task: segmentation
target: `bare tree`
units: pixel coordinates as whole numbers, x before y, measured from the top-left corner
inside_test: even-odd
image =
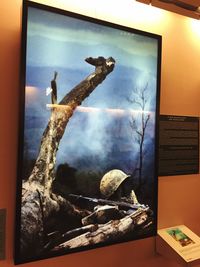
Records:
[[[142,184],[143,167],[144,153],[145,155],[144,146],[144,141],[147,125],[150,119],[150,114],[145,112],[146,105],[148,100],[146,94],[148,87],[148,82],[142,89],[140,88],[135,88],[133,92],[133,97],[129,97],[127,100],[134,105],[138,107],[140,111],[139,116],[140,116],[138,121],[133,115],[130,121],[130,126],[132,130],[136,133],[135,140],[139,147],[139,153],[138,162],[135,171],[138,171],[139,189],[140,192]]]
[[[39,255],[44,247],[45,231],[45,225],[52,213],[59,212],[61,209],[67,213],[76,216],[82,217],[86,215],[86,212],[78,210],[68,201],[60,196],[53,193],[52,190],[52,183],[55,178],[55,170],[56,156],[59,146],[60,141],[65,131],[68,122],[74,111],[78,105],[81,105],[82,101],[91,94],[94,89],[104,80],[109,73],[113,71],[115,64],[115,60],[111,57],[106,59],[102,57],[94,58],[90,57],[86,58],[86,62],[94,66],[96,70],[87,77],[76,86],[57,104],[53,100],[51,116],[42,137],[38,156],[32,171],[27,181],[23,181],[22,188],[21,211],[21,247],[19,251],[16,251],[16,255],[17,259],[21,255],[28,258],[33,257],[33,255]],[[56,74],[53,80],[56,86]]]

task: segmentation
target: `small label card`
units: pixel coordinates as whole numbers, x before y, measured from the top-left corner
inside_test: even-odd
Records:
[[[195,261],[199,264],[200,262],[200,237],[198,236],[188,228],[184,225],[178,225],[180,226],[176,226],[169,228],[158,230],[158,235],[179,255],[185,260],[184,261],[188,263],[190,262],[191,263]]]
[[[0,209],[0,260],[6,259],[5,258],[5,237],[6,221],[6,209]]]

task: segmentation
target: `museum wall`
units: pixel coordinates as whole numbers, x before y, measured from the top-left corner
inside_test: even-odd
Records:
[[[163,35],[162,56],[161,89],[160,110],[161,114],[200,116],[200,44],[200,21],[198,21],[129,0],[118,1],[96,0],[48,0],[40,0],[40,2],[64,8],[69,10],[116,23]],[[20,93],[19,82],[21,19],[22,0],[2,0],[0,4],[1,27],[0,46],[0,83],[1,87],[0,110],[0,208],[6,208],[7,212],[6,231],[6,259],[0,262],[1,267],[13,267],[14,225],[17,160],[19,101]],[[45,266],[54,267],[68,266],[72,267],[83,266],[113,266],[117,267],[126,266],[147,267],[168,266],[179,266],[177,262],[168,261],[164,258],[155,254],[155,238],[146,239],[102,248],[26,264],[27,267],[41,267]],[[159,177],[158,200],[158,227],[162,228],[182,224],[187,226],[200,236],[200,213],[199,200],[200,174],[163,177]]]

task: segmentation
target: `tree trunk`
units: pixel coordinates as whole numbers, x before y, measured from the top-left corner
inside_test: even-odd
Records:
[[[65,131],[65,129],[69,120],[77,106],[81,104],[84,99],[89,96],[92,91],[99,85],[114,68],[115,60],[111,57],[106,59],[102,57],[97,58],[87,58],[85,61],[95,66],[95,71],[75,87],[62,99],[60,103],[56,105],[52,105],[52,112],[47,126],[43,134],[41,142],[39,154],[31,174],[27,181],[23,183],[22,188],[21,217],[21,252],[23,257],[33,257],[33,254],[39,254],[44,246],[45,230],[45,221],[47,221],[49,216],[53,212],[59,211],[61,207],[68,213],[79,216],[82,216],[81,212],[75,208],[72,204],[61,197],[52,193],[52,183],[55,177],[55,170],[56,155],[60,141]]]

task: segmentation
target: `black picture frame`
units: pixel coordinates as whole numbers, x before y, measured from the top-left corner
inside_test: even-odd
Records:
[[[29,1],[23,1],[22,34],[20,116],[19,153],[17,180],[16,207],[15,250],[14,261],[18,264],[129,241],[154,236],[157,231],[157,119],[159,112],[160,78],[161,68],[161,36],[146,32]]]

